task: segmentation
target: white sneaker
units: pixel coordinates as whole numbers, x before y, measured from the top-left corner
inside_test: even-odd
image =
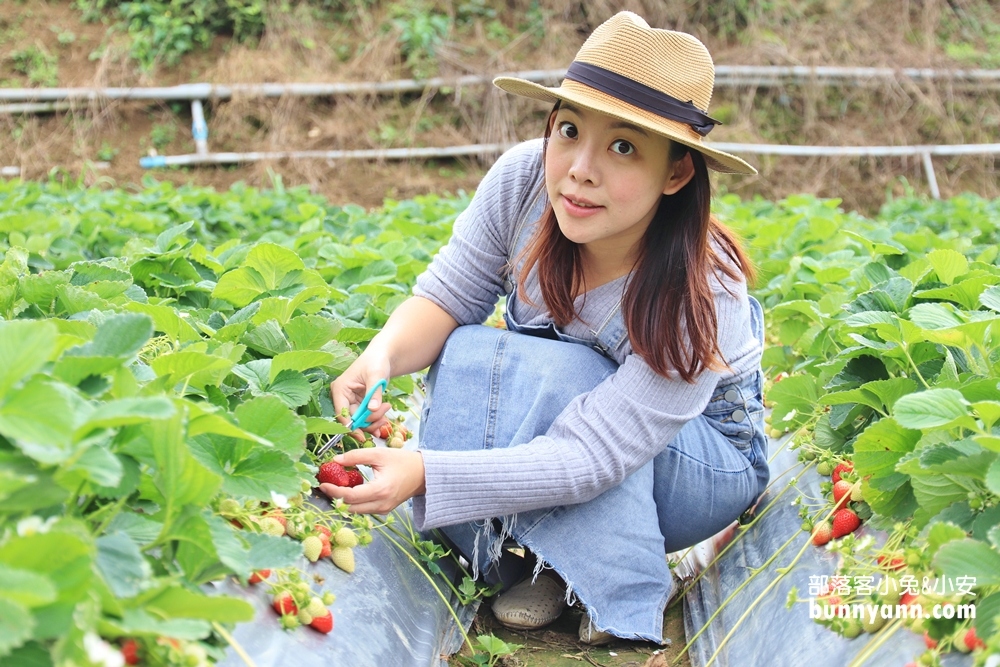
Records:
[[[493,614],[501,624],[508,628],[518,630],[531,630],[543,627],[557,620],[567,606],[565,586],[550,577],[542,575],[537,577],[533,585],[530,577],[499,596],[492,604]]]

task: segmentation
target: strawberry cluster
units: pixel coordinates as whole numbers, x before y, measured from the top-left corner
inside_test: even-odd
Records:
[[[332,613],[327,607],[335,602],[335,596],[328,592],[320,596],[314,594],[309,585],[302,581],[290,580],[272,587],[272,607],[276,613],[280,615],[282,627],[289,630],[302,626],[308,626],[324,635],[330,633],[335,625]]]
[[[217,505],[218,514],[240,529],[267,534],[279,538],[286,537],[300,542],[303,556],[312,564],[325,557],[343,571],[350,573],[355,569],[354,547],[370,543],[373,524],[369,517],[353,516],[348,520],[343,505],[335,502],[332,511],[325,512],[297,496],[281,502],[281,508],[254,500],[239,501],[234,498],[223,498]],[[252,572],[246,582],[251,585],[266,584],[272,597],[272,606],[281,616],[281,624],[286,630],[306,625],[322,633],[329,633],[333,627],[333,616],[325,606],[334,603],[332,594],[314,595],[309,585],[303,581],[303,572],[296,567],[279,570],[262,569]],[[338,483],[344,486],[354,486],[365,483],[360,471],[329,462],[322,465],[317,476],[320,482]],[[123,645],[123,651],[136,652],[133,646]]]
[[[822,521],[812,528],[812,542],[817,546],[825,545],[832,540],[851,534],[859,528],[863,520],[871,516],[871,510],[865,501],[862,480],[854,473],[853,464],[848,459],[835,464],[828,459],[817,464],[816,470],[820,475],[831,475],[831,491],[834,509],[831,519]]]

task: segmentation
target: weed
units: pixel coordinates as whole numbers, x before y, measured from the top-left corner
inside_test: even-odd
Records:
[[[52,87],[58,84],[58,73],[57,58],[39,45],[34,45],[11,53],[10,58],[13,62],[14,71],[24,74],[28,77],[29,82],[46,87]]]
[[[173,124],[154,124],[150,133],[150,141],[154,148],[161,150],[170,144],[176,136],[176,126]]]
[[[451,19],[446,15],[437,13],[418,2],[408,2],[404,5],[393,4],[391,8],[392,24],[399,32],[399,42],[402,55],[406,63],[413,71],[414,75],[420,78],[432,75],[435,70],[434,60],[436,49],[440,46],[451,29]]]
[[[476,652],[472,657],[456,656],[463,664],[476,667],[494,667],[501,657],[513,654],[524,646],[516,644],[509,644],[492,634],[487,635],[478,635],[474,648]]]
[[[106,142],[102,142],[101,147],[96,154],[97,160],[104,162],[111,162],[118,153],[120,151]]]
[[[58,43],[63,46],[66,46],[75,42],[77,38],[76,34],[70,30],[62,30],[57,26],[50,26],[50,30],[55,33]]]

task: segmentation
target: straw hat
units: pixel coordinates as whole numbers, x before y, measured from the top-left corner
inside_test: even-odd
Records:
[[[580,49],[560,87],[550,88],[515,77],[498,77],[492,83],[506,92],[548,102],[561,100],[615,117],[676,141],[702,153],[709,167],[724,173],[757,174],[756,169],[736,156],[712,148],[702,139],[718,122],[707,115],[714,84],[714,64],[705,46],[697,38],[685,33],[652,28],[639,16],[630,12],[620,12],[597,28]]]

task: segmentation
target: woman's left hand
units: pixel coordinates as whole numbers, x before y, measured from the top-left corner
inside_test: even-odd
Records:
[[[338,498],[346,502],[352,512],[368,514],[386,514],[408,499],[425,492],[423,459],[419,451],[381,447],[354,449],[333,458],[335,462],[345,466],[368,465],[374,470],[374,479],[354,487],[342,487],[327,483],[321,484],[319,489],[331,498]]]

